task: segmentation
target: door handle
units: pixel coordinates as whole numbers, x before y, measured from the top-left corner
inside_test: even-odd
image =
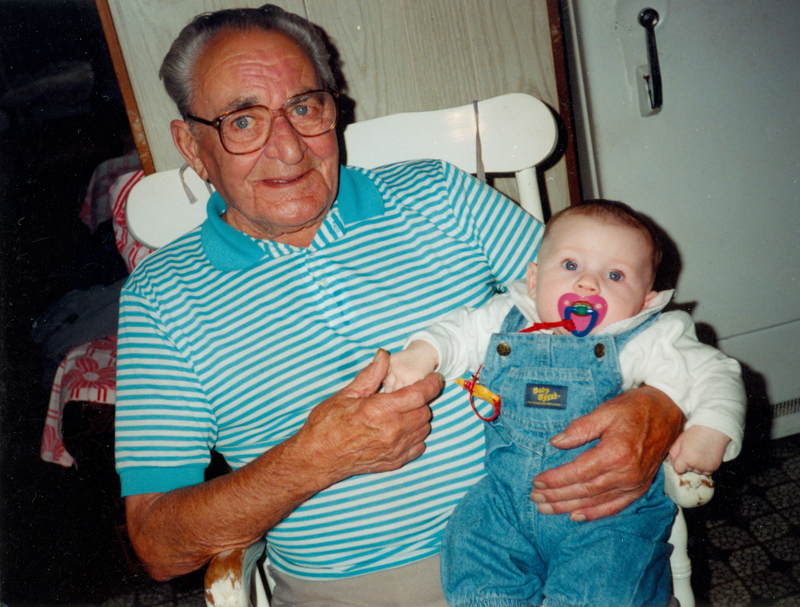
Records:
[[[645,112],[646,107],[642,107],[642,115],[649,115],[660,111],[663,104],[662,82],[654,29],[659,21],[659,14],[654,8],[645,8],[638,14],[638,22],[646,31],[646,42],[648,61],[648,70],[640,69],[641,76],[644,80],[645,91],[649,102],[649,111]]]

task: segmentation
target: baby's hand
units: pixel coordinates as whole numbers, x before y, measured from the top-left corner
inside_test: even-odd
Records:
[[[722,461],[727,446],[730,441],[729,437],[719,431],[703,426],[692,426],[683,432],[674,443],[669,452],[675,471],[679,474],[689,471],[708,476],[718,469]]]
[[[426,341],[416,340],[410,343],[407,348],[390,356],[390,363],[389,370],[383,384],[385,392],[391,393],[422,379],[438,367],[438,352],[435,347]]]

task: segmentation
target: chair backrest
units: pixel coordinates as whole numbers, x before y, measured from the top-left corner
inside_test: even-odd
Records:
[[[151,249],[157,249],[181,236],[201,224],[207,216],[206,206],[210,193],[205,183],[195,171],[187,167],[182,175],[179,169],[158,172],[143,178],[131,190],[128,196],[125,213],[128,230],[135,240]],[[192,193],[192,199],[186,192]]]
[[[345,130],[344,135],[348,164],[369,169],[396,162],[427,158],[444,159],[468,173],[477,174],[483,169],[487,173],[512,174],[516,176],[521,206],[541,222],[543,215],[536,166],[549,157],[555,148],[558,136],[554,114],[540,99],[521,93],[512,93],[461,107],[425,112],[401,113],[351,124]],[[129,230],[136,240],[151,248],[158,248],[201,224],[206,215],[206,202],[210,194],[205,184],[193,170],[186,169],[182,181],[178,170],[160,172],[142,179],[131,191],[127,204],[127,221]],[[197,201],[191,203],[187,189]]]
[[[554,116],[550,108],[537,98],[521,93],[513,93],[478,102],[477,111],[473,104],[442,110],[396,114],[348,125],[344,133],[348,164],[365,168],[373,168],[401,161],[424,158],[444,159],[467,173],[478,174],[481,160],[486,173],[514,173],[517,179],[521,206],[539,220],[543,220],[541,200],[535,168],[552,154],[557,142],[557,130]]]

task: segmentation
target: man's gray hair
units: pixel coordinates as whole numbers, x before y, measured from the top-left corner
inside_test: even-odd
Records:
[[[216,35],[226,30],[249,31],[256,29],[267,31],[278,31],[290,37],[302,48],[312,64],[320,87],[332,90],[336,90],[336,83],[331,64],[331,57],[321,32],[317,26],[296,14],[290,13],[275,5],[267,4],[259,8],[226,9],[198,15],[185,26],[173,43],[162,64],[159,73],[168,94],[176,104],[179,112],[185,120],[191,111],[192,95],[191,77],[198,58],[208,42]]]

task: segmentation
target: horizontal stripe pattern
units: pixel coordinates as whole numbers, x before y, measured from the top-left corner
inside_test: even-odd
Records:
[[[521,209],[484,184],[440,161],[420,161],[360,172],[369,177],[384,199],[384,213],[344,225],[336,202],[309,249],[264,247],[264,258],[253,266],[233,271],[216,271],[204,254],[198,229],[143,261],[122,292],[119,337],[117,432],[116,457],[125,495],[153,491],[152,487],[184,486],[192,474],[199,483],[212,446],[236,469],[296,432],[313,406],[346,385],[380,347],[396,351],[407,337],[458,305],[480,305],[506,284],[524,275],[526,263],[534,258],[541,235],[540,226]],[[472,414],[463,391],[454,384],[434,404],[433,428],[424,456],[395,472],[353,477],[311,498],[268,534],[272,563],[294,576],[317,579],[344,577],[406,564],[437,553],[442,530],[455,504],[483,473],[483,430],[480,421]]]

